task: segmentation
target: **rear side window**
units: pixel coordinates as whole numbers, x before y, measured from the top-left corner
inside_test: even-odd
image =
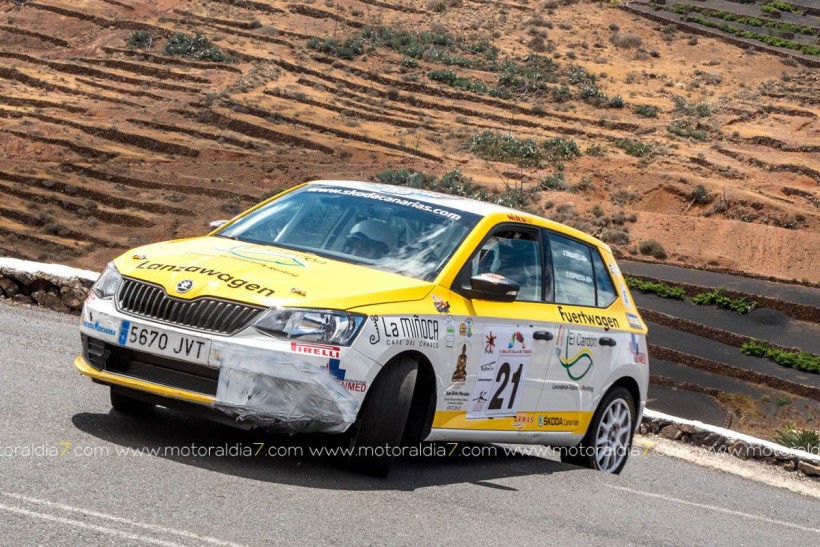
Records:
[[[596,307],[595,274],[590,249],[587,245],[555,234],[550,234],[549,238],[554,272],[554,299],[555,303]]]
[[[593,262],[596,284],[597,307],[608,307],[614,301],[617,296],[610,277],[602,260],[599,253],[596,249],[592,249],[591,252],[593,258]]]

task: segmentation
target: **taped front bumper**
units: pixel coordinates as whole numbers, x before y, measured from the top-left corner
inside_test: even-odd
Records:
[[[228,339],[196,333],[197,337],[211,339],[211,349],[206,363],[199,364],[153,356],[138,348],[133,350],[116,335],[122,323],[143,325],[152,329],[191,336],[190,332],[168,325],[123,315],[109,304],[95,301],[84,310],[81,330],[84,335],[97,341],[97,352],[93,359],[87,355],[75,359],[75,365],[81,373],[109,385],[116,385],[165,397],[193,402],[212,408],[240,422],[273,431],[290,433],[307,432],[341,433],[347,430],[355,421],[360,400],[328,372],[327,358],[288,351],[289,346],[263,338],[246,336]],[[197,375],[199,369],[210,375],[219,370],[215,394],[198,392],[187,385],[175,385],[174,377],[179,378],[180,370],[175,363],[185,364],[184,373]],[[92,307],[95,321],[110,325],[104,333],[98,332],[87,314]]]
[[[219,382],[214,407],[240,421],[247,421],[264,429],[291,433],[304,432],[345,432],[354,422],[359,408],[359,401],[340,385],[326,370],[300,358],[295,354],[261,350],[256,348],[214,343],[212,355],[220,364]]]

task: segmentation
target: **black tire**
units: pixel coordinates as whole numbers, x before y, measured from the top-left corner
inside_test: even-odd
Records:
[[[607,393],[598,406],[586,434],[579,445],[572,447],[564,447],[559,450],[562,462],[619,475],[628,460],[634,434],[636,412],[634,399],[628,390],[621,386],[616,386]],[[596,439],[606,434],[606,438],[601,446],[596,446]]]
[[[144,417],[153,414],[155,405],[147,402],[135,399],[126,395],[112,387],[110,390],[110,398],[111,406],[117,411],[128,415]]]
[[[347,460],[347,467],[357,472],[374,476],[385,477],[388,473],[395,455],[391,450],[400,448],[402,438],[413,398],[418,370],[418,362],[408,357],[400,356],[386,365],[375,380],[363,403],[353,428],[350,443],[351,452]]]

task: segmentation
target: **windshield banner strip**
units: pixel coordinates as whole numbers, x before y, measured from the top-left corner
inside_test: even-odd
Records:
[[[349,189],[325,187],[312,187],[307,189],[307,192],[351,196],[376,200],[414,208],[438,215],[456,221],[461,220],[461,215],[445,209],[438,208],[430,204],[396,197],[371,191],[364,191],[353,189]]]

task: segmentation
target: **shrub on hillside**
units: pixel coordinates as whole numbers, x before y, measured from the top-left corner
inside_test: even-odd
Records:
[[[640,253],[644,255],[650,255],[658,259],[663,259],[667,258],[667,254],[662,244],[654,239],[650,239],[641,242],[638,248]]]

